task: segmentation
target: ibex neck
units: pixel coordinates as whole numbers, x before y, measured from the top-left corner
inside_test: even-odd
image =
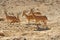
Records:
[[[26,16],[29,16],[24,12],[23,14]]]

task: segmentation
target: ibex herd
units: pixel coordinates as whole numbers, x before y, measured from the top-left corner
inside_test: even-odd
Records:
[[[37,24],[39,21],[44,23],[45,26],[47,26],[47,20],[48,20],[46,16],[42,16],[43,15],[39,12],[34,12],[32,8],[29,13],[29,15],[25,14],[27,13],[26,10],[24,10],[22,16],[25,16],[28,22],[28,24],[31,20],[35,20]],[[9,16],[7,13],[7,11],[4,11],[4,12],[6,16],[7,21],[11,22],[9,23],[21,22],[20,17],[19,19],[19,15],[18,13],[16,18],[16,16]],[[36,16],[36,15],[40,15],[40,16]]]

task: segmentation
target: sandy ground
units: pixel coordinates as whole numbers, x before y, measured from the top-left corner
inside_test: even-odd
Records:
[[[5,36],[0,36],[0,40],[60,40],[60,0],[0,0],[0,18],[3,18],[4,20],[5,21],[0,21],[0,33],[3,33],[4,35]],[[47,16],[48,20],[47,25],[49,26],[47,27],[51,29],[47,30],[38,31],[37,28],[37,26],[35,25],[25,25],[28,24],[27,21],[26,17],[22,17],[22,13],[24,9],[25,10],[29,12],[31,8],[34,8],[34,11],[38,11],[42,13],[42,15],[43,15]],[[19,23],[9,24],[9,22],[7,22],[5,17],[6,17],[4,13],[4,9],[6,9],[8,14],[8,15],[12,15],[13,12],[16,17],[18,12],[19,13],[21,14],[19,16],[21,21],[19,25]],[[42,26],[39,25],[39,27],[42,27]],[[30,23],[32,23],[31,21]],[[36,30],[37,30],[36,32],[35,30]],[[45,27],[43,27],[43,28],[44,28]]]

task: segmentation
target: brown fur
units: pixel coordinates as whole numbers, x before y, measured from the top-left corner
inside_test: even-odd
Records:
[[[30,20],[33,20],[34,19],[32,15],[27,15],[25,9],[23,12],[23,17],[25,15],[28,21],[29,24]]]
[[[20,22],[20,19],[19,19],[17,14],[17,17],[13,16],[9,16],[5,10],[4,12],[6,16],[7,21],[10,21],[10,23]]]
[[[47,24],[47,20],[48,20],[46,16],[39,16],[33,15],[36,13],[32,11],[34,10],[32,8],[30,12],[31,13],[33,17],[36,21],[36,23],[40,21],[44,23],[45,27]]]

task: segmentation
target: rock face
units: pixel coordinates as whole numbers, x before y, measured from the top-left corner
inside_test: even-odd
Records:
[[[5,20],[1,21],[0,22],[0,31],[2,31],[5,36],[0,36],[0,40],[60,40],[60,0],[0,0],[0,18],[3,18]],[[37,11],[41,13],[43,15],[47,16],[48,20],[47,24],[50,29],[51,30],[45,30],[41,31],[37,30],[37,26],[34,24],[33,26],[32,23],[34,23],[33,21],[29,22],[31,23],[30,25],[26,25],[28,24],[27,21],[26,17],[24,15],[22,18],[23,11],[25,10],[28,12],[25,14],[28,14],[31,8],[34,8],[34,11],[37,12]],[[6,21],[6,15],[4,14],[4,10],[6,10],[8,15],[12,16],[16,16],[17,17],[18,12],[19,14],[19,19],[22,21],[20,23],[16,23],[12,24],[14,23],[10,24],[10,23]],[[43,28],[40,24],[39,27]],[[41,29],[40,28],[40,30],[41,30]]]

